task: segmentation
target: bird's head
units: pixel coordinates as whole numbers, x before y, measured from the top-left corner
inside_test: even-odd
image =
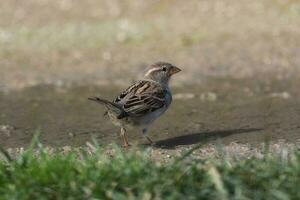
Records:
[[[172,76],[177,73],[181,71],[179,68],[169,63],[163,62],[158,62],[149,66],[149,67],[146,71],[145,75],[143,76],[147,79],[150,79],[159,83],[167,85],[171,77]]]

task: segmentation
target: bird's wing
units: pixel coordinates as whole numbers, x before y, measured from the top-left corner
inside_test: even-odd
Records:
[[[145,115],[151,112],[153,112],[165,106],[166,106],[165,98],[166,96],[166,90],[162,88],[159,84],[149,81],[140,81],[128,88],[117,97],[115,101],[116,103],[120,103],[123,107],[124,111],[130,116],[134,116],[136,117]]]

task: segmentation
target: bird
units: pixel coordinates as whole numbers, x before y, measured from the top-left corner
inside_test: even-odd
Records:
[[[130,146],[127,134],[127,129],[133,127],[139,129],[144,137],[149,141],[151,145],[155,144],[151,138],[147,136],[148,130],[155,120],[165,113],[165,112],[170,106],[172,102],[172,95],[169,84],[171,77],[181,71],[181,69],[167,62],[156,62],[156,63],[149,65],[142,78],[135,82],[122,92],[112,101],[99,97],[89,97],[88,99],[106,106],[106,111],[104,115],[108,115],[114,125],[120,127],[120,132],[123,142],[123,147],[127,148]]]

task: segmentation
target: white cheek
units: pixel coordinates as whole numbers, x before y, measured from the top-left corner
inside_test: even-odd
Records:
[[[150,69],[145,75],[145,76],[149,76],[152,72],[160,70],[160,68],[152,68],[154,69]]]

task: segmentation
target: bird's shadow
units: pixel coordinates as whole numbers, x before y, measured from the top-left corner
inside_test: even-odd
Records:
[[[263,130],[262,128],[247,128],[249,129],[243,128],[245,129],[239,129],[223,130],[213,131],[198,133],[194,133],[175,137],[156,141],[154,147],[158,148],[169,149],[173,149],[177,146],[182,145],[190,145],[200,143],[206,143],[212,140],[214,140],[218,138],[222,138],[231,135],[245,133],[257,132]]]

